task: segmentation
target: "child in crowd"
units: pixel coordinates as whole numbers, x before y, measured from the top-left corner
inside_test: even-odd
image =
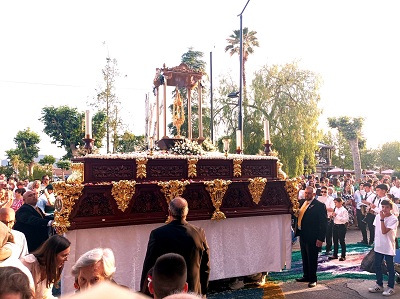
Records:
[[[381,210],[374,220],[375,232],[374,253],[375,251],[375,268],[377,281],[376,282],[376,286],[369,288],[369,292],[374,293],[381,293],[385,296],[390,296],[395,293],[394,288],[395,277],[394,262],[394,257],[396,253],[395,239],[397,234],[398,221],[397,217],[392,214],[393,203],[389,200],[384,199],[381,203]],[[383,284],[383,279],[382,266],[383,259],[385,259],[388,273],[388,287],[384,291]]]
[[[343,206],[343,202],[342,198],[338,197],[334,199],[335,207],[332,216],[334,224],[333,227],[333,235],[334,251],[333,255],[328,258],[330,260],[334,259],[338,259],[338,248],[339,242],[341,247],[341,256],[339,261],[346,261],[346,247],[345,238],[347,230],[347,223],[349,220],[349,215],[347,209]]]

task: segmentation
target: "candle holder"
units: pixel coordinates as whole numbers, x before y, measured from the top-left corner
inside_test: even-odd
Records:
[[[242,152],[241,148],[238,146],[236,149],[236,154],[241,154]]]
[[[225,157],[228,157],[229,147],[231,140],[232,139],[226,138],[225,138],[221,141],[223,142],[223,146],[225,155]]]
[[[264,145],[264,151],[265,155],[269,156],[272,151],[271,147],[272,145],[272,143],[270,143],[270,140],[266,140],[266,143]]]
[[[90,138],[85,138],[81,139],[85,142],[84,148],[86,149],[87,154],[91,154],[92,152],[92,151],[94,144],[94,140],[96,139]]]

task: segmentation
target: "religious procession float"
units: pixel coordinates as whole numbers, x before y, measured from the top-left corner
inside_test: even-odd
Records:
[[[93,141],[90,130],[86,130],[86,155],[73,160],[72,173],[67,182],[58,182],[54,184],[58,198],[54,224],[58,233],[63,233],[71,242],[71,254],[63,272],[63,280],[73,282],[70,272],[72,266],[81,254],[96,247],[109,247],[115,252],[117,266],[115,281],[134,289],[140,289],[139,283],[150,231],[168,222],[168,204],[175,196],[181,196],[188,200],[189,208],[188,221],[204,228],[210,249],[211,265],[210,280],[249,275],[260,272],[277,271],[291,266],[291,214],[298,209],[297,196],[297,181],[287,179],[281,168],[279,158],[270,151],[269,136],[265,136],[265,153],[261,155],[243,155],[238,149],[238,154],[229,154],[229,140],[224,141],[224,153],[212,152],[196,154],[194,145],[202,142],[201,88],[196,86],[203,75],[182,64],[178,67],[158,69],[154,80],[159,108],[159,87],[164,86],[164,108],[165,110],[166,86],[187,87],[189,100],[193,88],[199,88],[199,138],[193,138],[191,125],[189,121],[187,138],[180,137],[180,127],[184,121],[183,104],[178,91],[175,98],[173,112],[173,123],[177,129],[178,135],[171,138],[166,135],[166,111],[164,111],[164,133],[162,138],[157,128],[155,140],[149,139],[149,150],[141,152],[101,155],[90,152]],[[73,292],[73,284],[62,283],[63,293]],[[188,105],[188,119],[191,119],[190,105]],[[162,72],[164,83],[158,78]],[[162,150],[152,150],[156,146]]]

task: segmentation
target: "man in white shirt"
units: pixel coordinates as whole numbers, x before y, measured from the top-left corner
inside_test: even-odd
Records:
[[[362,201],[365,197],[364,183],[360,183],[359,186],[359,190],[356,190],[354,194],[354,198],[356,205],[356,213],[357,223],[360,230],[362,234],[362,239],[359,243],[361,244],[368,245],[367,231],[366,229],[367,225],[365,220],[367,211],[367,205],[363,203],[362,202]]]
[[[10,248],[12,251],[12,255],[18,259],[28,254],[28,247],[26,239],[24,234],[23,233],[12,229],[14,225],[15,221],[15,211],[11,208],[1,208],[0,211],[0,222],[3,222],[10,230],[10,231],[14,238],[14,243],[8,243],[4,246]]]
[[[400,180],[398,177],[395,182],[395,185],[390,188],[390,192],[389,193],[393,195],[394,195],[395,198],[400,198]]]
[[[325,254],[328,255],[330,254],[332,247],[332,238],[333,226],[332,213],[335,207],[334,199],[330,196],[328,196],[327,191],[327,187],[322,185],[321,190],[321,194],[322,195],[318,196],[317,200],[324,204],[325,204],[327,212],[327,219],[328,221],[326,235],[326,247]]]

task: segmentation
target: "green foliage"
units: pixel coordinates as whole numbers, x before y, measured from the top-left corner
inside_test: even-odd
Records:
[[[58,160],[60,161],[56,162],[56,166],[61,169],[65,170],[69,170],[71,166],[71,161],[67,160]]]
[[[196,71],[201,71],[199,72],[205,73],[206,61],[202,60],[204,56],[204,53],[200,51],[195,51],[194,52],[193,47],[189,47],[188,51],[181,56],[181,62],[184,63],[190,68]]]
[[[147,146],[146,142],[145,137],[146,136],[142,135],[137,136],[129,132],[124,132],[124,134],[123,135],[119,137],[118,143],[117,152],[122,153],[127,153],[137,151],[141,151],[146,150]]]
[[[44,124],[44,131],[50,138],[52,144],[56,144],[60,147],[65,149],[67,153],[63,158],[71,158],[77,155],[77,151],[80,146],[84,146],[84,142],[83,140],[85,131],[84,124],[84,112],[79,112],[76,108],[72,108],[68,106],[63,106],[57,107],[51,106],[42,107],[42,115],[39,120]],[[105,120],[105,116],[103,112],[99,111],[92,118],[93,137],[95,140],[95,147],[101,147],[101,141],[104,137],[105,133],[104,124]]]
[[[362,136],[361,131],[363,124],[364,119],[362,118],[355,118],[351,119],[350,117],[346,116],[341,116],[343,117],[333,118],[328,118],[328,123],[331,128],[337,128],[340,133],[344,136],[346,140],[357,140]]]
[[[6,174],[4,175],[8,178],[13,175],[14,172],[12,167],[10,166],[0,166],[0,174]]]
[[[361,149],[360,152],[361,161],[362,169],[370,170],[374,170],[379,168],[379,159],[380,153],[378,149]]]
[[[348,142],[350,146],[353,160],[353,165],[355,173],[356,179],[359,179],[361,176],[361,166],[360,151],[359,153],[360,148],[360,144],[359,140],[362,139],[361,146],[364,147],[364,141],[362,138],[362,134],[361,132],[363,124],[364,118],[351,118],[347,116],[341,116],[343,117],[332,118],[328,118],[328,125],[332,128],[336,128],[343,136]]]
[[[400,162],[397,157],[400,157],[400,142],[396,141],[394,142],[390,142],[383,144],[380,150],[379,158],[379,162],[380,166],[384,169],[399,169],[400,171]]]
[[[247,27],[243,28],[243,57],[244,61],[247,61],[249,54],[255,53],[254,52],[254,47],[259,47],[259,43],[256,36],[257,32],[255,31],[249,31]],[[225,52],[229,52],[232,57],[235,54],[240,54],[240,28],[239,30],[235,30],[233,31],[234,33],[230,35],[227,39],[228,44],[225,48]]]
[[[275,65],[270,67],[265,66],[255,73],[255,77],[252,83],[252,87],[254,94],[254,103],[250,104],[251,114],[255,121],[260,124],[262,121],[261,116],[269,120],[271,137],[274,149],[280,153],[280,159],[283,164],[283,170],[291,177],[297,176],[303,173],[304,167],[304,161],[306,160],[309,168],[314,169],[316,164],[315,155],[317,148],[317,143],[320,139],[322,133],[317,129],[318,123],[318,119],[321,113],[318,104],[320,100],[319,90],[320,82],[320,77],[310,71],[300,69],[295,61],[294,63],[281,66]],[[263,144],[259,144],[260,149]]]
[[[38,145],[37,145],[40,141],[40,136],[36,133],[31,131],[28,127],[27,130],[19,131],[14,139],[16,145],[16,149],[11,149],[5,152],[10,160],[12,164],[14,172],[18,173],[17,171],[20,165],[23,164],[27,165],[29,175],[32,175],[34,162],[34,158],[38,157],[39,149]]]
[[[47,176],[52,177],[52,170],[49,170],[48,167],[46,167],[36,164],[33,168],[33,172],[32,176],[29,177],[30,180],[32,180],[36,179],[41,180],[41,178],[45,175],[49,175]]]
[[[250,54],[254,53],[254,48],[259,46],[258,40],[256,36],[257,32],[255,31],[249,31],[247,27],[245,27],[242,32],[243,52],[243,64],[242,62],[243,70],[242,76],[243,84],[242,98],[243,110],[243,115],[246,119],[250,114],[249,110],[247,109],[248,103],[247,87],[246,70],[246,63]],[[229,52],[232,57],[236,53],[239,57],[240,62],[240,29],[238,30],[234,30],[232,35],[227,39],[228,44],[225,48],[225,52]],[[245,125],[243,123],[243,131]]]
[[[56,158],[54,156],[50,155],[45,155],[41,160],[40,158],[39,164],[43,166],[48,165],[52,165],[56,162]]]

